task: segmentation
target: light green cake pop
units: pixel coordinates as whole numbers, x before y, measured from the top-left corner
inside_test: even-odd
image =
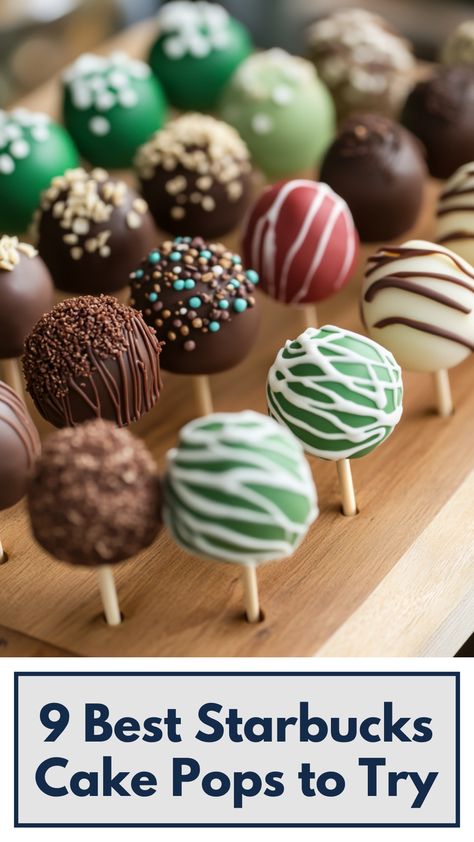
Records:
[[[42,191],[48,187],[54,176],[61,175],[68,169],[77,167],[79,161],[78,154],[71,139],[63,127],[55,123],[45,114],[20,108],[7,112],[0,109],[0,234],[20,234],[28,228],[40,198]]]
[[[65,124],[83,157],[93,165],[110,169],[129,167],[136,151],[165,121],[166,103],[162,88],[146,63],[129,58],[125,53],[116,52],[107,57],[86,53],[79,57],[63,74],[64,92],[63,110]]]
[[[309,328],[294,341],[289,340],[279,352],[269,372],[267,387],[267,397],[270,414],[294,433],[301,442],[306,451],[322,458],[337,461],[364,456],[389,436],[401,417],[403,388],[400,367],[390,352],[372,340],[347,330],[332,326],[325,326],[319,329]]]
[[[294,552],[318,514],[315,486],[300,443],[287,431],[270,418],[250,410],[238,413],[218,413],[192,421],[181,430],[177,448],[169,452],[164,487],[164,518],[175,540],[189,552],[208,558],[254,566],[264,562],[284,558]]]
[[[221,118],[235,127],[248,146],[255,164],[270,177],[291,176],[316,165],[335,133],[335,116],[331,96],[310,62],[276,48],[249,57],[239,66],[225,90],[218,109]]]

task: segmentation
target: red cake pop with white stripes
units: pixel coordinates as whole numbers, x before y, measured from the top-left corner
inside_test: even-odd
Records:
[[[358,256],[358,237],[350,211],[345,201],[326,184],[300,179],[278,183],[268,188],[261,194],[247,220],[243,238],[243,248],[246,263],[254,268],[260,276],[260,288],[274,298],[285,303],[300,306],[310,305],[323,300],[338,292],[349,280]]]

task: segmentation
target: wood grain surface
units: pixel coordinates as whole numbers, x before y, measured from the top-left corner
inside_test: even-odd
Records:
[[[0,535],[10,558],[0,569],[0,636],[9,642],[1,654],[38,655],[75,653],[90,656],[173,656],[452,655],[474,629],[474,460],[473,455],[474,361],[472,357],[450,373],[456,412],[447,420],[433,413],[434,392],[430,375],[405,374],[405,414],[392,436],[373,453],[352,463],[360,514],[350,519],[341,515],[335,465],[312,459],[321,512],[302,547],[289,559],[259,568],[258,574],[264,621],[252,626],[244,620],[239,570],[233,565],[195,559],[181,551],[162,530],[154,546],[118,568],[116,575],[124,621],[119,628],[108,628],[104,621],[94,572],[56,562],[41,551],[30,536],[23,503],[0,515]],[[233,411],[248,408],[265,412],[265,382],[267,370],[282,343],[302,331],[302,313],[273,302],[261,295],[262,325],[254,351],[238,368],[211,378],[215,410]],[[166,450],[175,443],[178,429],[195,414],[192,382],[186,377],[167,375],[160,405],[133,429],[144,438],[163,467]],[[333,323],[360,331],[358,300],[362,270],[371,248],[363,247],[357,275],[340,295],[318,307],[320,323]],[[431,238],[433,210],[438,184],[428,185],[424,212],[412,236]],[[141,26],[113,43],[139,56],[150,39],[150,28]],[[53,113],[58,101],[55,84],[43,88],[21,104]],[[225,240],[235,248],[238,240],[235,236]]]

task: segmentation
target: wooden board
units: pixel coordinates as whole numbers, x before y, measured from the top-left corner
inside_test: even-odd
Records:
[[[452,655],[473,631],[474,623],[474,465],[472,441],[474,410],[474,356],[451,373],[456,409],[454,416],[443,420],[434,415],[432,381],[428,375],[405,375],[405,414],[395,433],[377,451],[352,463],[360,514],[346,519],[340,513],[335,465],[312,460],[322,511],[307,540],[293,558],[258,569],[264,622],[251,627],[243,617],[239,572],[235,566],[198,560],[183,553],[163,531],[154,546],[117,570],[117,582],[125,620],[120,628],[108,628],[103,620],[94,572],[73,568],[50,559],[32,542],[22,504],[0,515],[0,534],[10,558],[0,569],[0,620],[5,638],[13,631],[30,637],[31,643],[18,637],[18,654],[50,654],[38,647],[38,641],[62,652],[91,656],[173,656]],[[211,378],[216,410],[232,411],[249,408],[264,412],[266,372],[283,340],[295,337],[302,328],[301,314],[261,296],[263,315],[258,344],[247,360],[234,370]],[[192,386],[188,378],[167,375],[160,405],[134,428],[144,437],[161,464],[181,425],[194,416]],[[319,321],[361,331],[357,303],[363,266],[371,249],[363,248],[357,275],[340,295],[319,307]],[[425,209],[413,236],[432,237],[432,215],[437,185],[428,186]],[[140,55],[151,34],[142,26],[113,44]],[[52,109],[56,93],[50,85],[22,103],[37,109]]]

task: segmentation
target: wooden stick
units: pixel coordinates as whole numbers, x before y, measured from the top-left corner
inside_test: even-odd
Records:
[[[434,373],[435,388],[438,414],[442,417],[449,417],[453,412],[453,403],[448,372],[445,368]]]
[[[2,376],[6,383],[24,400],[25,398],[22,373],[21,372],[20,362],[18,358],[14,358],[10,359],[4,359],[1,361],[2,365]]]
[[[6,560],[6,556],[1,540],[0,541],[0,564],[3,564]]]
[[[318,326],[318,319],[316,306],[313,304],[308,304],[301,308],[300,308],[302,324],[304,330],[311,327],[316,329]]]
[[[213,413],[213,406],[212,395],[208,376],[204,375],[197,375],[192,378],[196,405],[197,405],[197,414],[200,416],[205,416]]]
[[[257,576],[255,565],[241,565],[242,575],[242,580],[244,592],[244,603],[247,619],[249,623],[257,623],[260,619],[260,611]]]
[[[122,621],[114,577],[113,571],[110,565],[100,565],[97,570],[99,586],[106,620],[109,625],[114,626],[120,625]]]
[[[341,494],[343,515],[347,516],[352,516],[357,514],[357,508],[350,463],[350,459],[341,459],[336,462],[338,476]]]

